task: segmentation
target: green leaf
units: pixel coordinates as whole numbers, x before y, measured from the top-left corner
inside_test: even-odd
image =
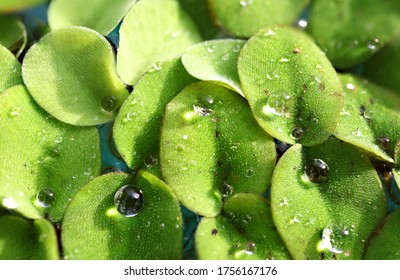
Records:
[[[0,94],[0,115],[1,123],[0,146],[0,153],[3,160],[0,161],[0,202],[3,207],[14,210],[29,218],[36,219],[48,215],[51,221],[58,221],[62,219],[65,208],[77,191],[89,181],[91,177],[99,174],[101,164],[98,132],[96,128],[85,128],[68,125],[58,121],[40,109],[23,86],[15,86]]]
[[[120,110],[115,122],[113,130],[116,147],[123,158],[129,167],[135,170],[141,168],[150,168],[149,171],[155,168],[159,171],[159,153],[160,133],[162,122],[163,112],[167,104],[186,86],[196,81],[193,77],[189,75],[183,66],[180,58],[158,64],[158,70],[148,72],[143,75],[136,84],[132,93],[126,100]]]
[[[235,1],[219,0],[208,0],[208,4],[211,12],[215,17],[217,24],[230,33],[237,37],[247,38],[251,36],[262,28],[268,25],[279,24],[289,24],[294,23],[310,0],[239,0]]]
[[[46,220],[36,220],[31,222],[15,216],[5,216],[0,216],[0,260],[54,260],[58,259],[58,247],[56,234],[53,225]]]
[[[292,146],[279,161],[273,176],[271,190],[271,203],[272,215],[276,226],[291,255],[296,259],[361,259],[366,240],[386,214],[386,200],[384,192],[376,172],[367,157],[353,146],[332,137],[320,146],[306,148],[299,145]]]
[[[276,229],[272,220],[271,212],[269,203],[266,199],[254,194],[237,194],[228,199],[224,205],[223,213],[214,218],[203,218],[196,232],[195,243],[197,255],[199,259],[218,259],[222,260],[233,259],[256,259],[260,260],[271,259],[290,259],[290,256],[286,249],[284,244]]]
[[[238,70],[243,92],[251,107],[255,117],[262,128],[275,138],[287,143],[293,144],[297,142],[307,146],[317,145],[325,141],[334,130],[339,120],[343,100],[341,85],[335,71],[325,56],[308,35],[301,31],[290,27],[273,27],[262,30],[251,38],[245,45],[239,55]]]
[[[395,165],[393,171],[393,176],[396,182],[398,188],[400,189],[400,140],[398,140],[395,145],[394,152],[394,159]]]
[[[11,12],[21,10],[35,6],[46,2],[49,0],[1,0],[0,5],[0,13],[7,12]]]
[[[182,8],[178,1],[170,0],[142,0],[135,4],[127,14],[121,26],[120,33],[120,45],[117,57],[117,69],[123,81],[127,84],[133,85],[144,73],[152,67],[158,68],[157,62],[171,59],[180,55],[188,46],[201,41],[201,37],[195,25],[191,19]]]
[[[18,57],[21,53],[25,47],[27,42],[27,33],[25,27],[21,21],[16,18],[12,17],[0,16],[0,43],[7,48],[14,54]]]
[[[400,233],[400,227],[399,229],[400,219],[400,209],[393,212],[387,216],[372,236],[370,240],[364,256],[365,259],[370,260],[400,260],[400,245],[397,239]]]
[[[107,0],[88,0],[84,1],[78,0],[53,0],[49,7],[48,15],[50,27],[54,30],[70,26],[84,26],[93,29],[102,34],[106,35],[112,31],[118,24],[131,7],[137,0],[115,0],[111,1]]]
[[[395,39],[387,44],[383,47],[367,61],[364,65],[364,70],[363,75],[373,82],[390,89],[400,93],[400,85],[397,65],[400,65],[400,54],[398,50],[400,49],[400,36],[398,35]]]
[[[0,71],[0,97],[2,92],[11,87],[15,85],[22,84],[21,67],[20,63],[8,49],[0,44],[0,66],[1,64]]]
[[[218,215],[222,207],[223,198],[235,193],[248,192],[260,194],[265,192],[270,180],[274,166],[276,157],[275,145],[271,137],[262,130],[254,119],[245,99],[228,89],[205,82],[199,82],[186,87],[167,106],[161,133],[160,156],[161,168],[166,181],[174,191],[183,205],[192,211],[198,214],[211,217]]]
[[[389,162],[393,162],[392,158],[394,154],[394,146],[400,134],[400,97],[396,94],[371,83],[360,77],[349,74],[343,74],[339,76],[343,86],[344,92],[344,106],[341,114],[341,118],[335,132],[335,136],[340,139],[361,148],[370,156],[376,159]]]
[[[69,124],[88,126],[104,123],[114,119],[117,111],[129,94],[124,85],[119,79],[115,71],[115,61],[112,48],[106,39],[95,31],[82,27],[69,27],[49,33],[28,51],[23,62],[22,71],[24,81],[29,91],[37,103],[49,113],[58,119]]]
[[[62,243],[66,259],[137,259],[141,260],[150,259],[180,259],[182,254],[182,218],[178,202],[172,192],[167,185],[149,173],[140,171],[135,179],[123,173],[110,173],[94,179],[79,192],[68,207],[62,226]],[[135,203],[137,216],[127,217],[119,213],[114,203],[114,197],[117,191],[125,185],[135,185],[137,194],[143,198],[142,203]],[[133,201],[133,195],[129,198]]]
[[[237,71],[237,64],[239,53],[245,42],[244,40],[226,39],[221,39],[219,40],[214,40],[202,42],[191,47],[182,55],[182,62],[186,69],[192,76],[202,80],[215,82],[215,83],[226,87],[243,95],[240,85],[240,83]]]
[[[360,1],[358,0],[346,0],[336,1],[316,0],[312,2],[310,12],[308,30],[319,46],[324,50],[334,66],[341,69],[353,67],[365,61],[392,39],[400,30],[400,2],[396,0],[381,1],[369,0]]]

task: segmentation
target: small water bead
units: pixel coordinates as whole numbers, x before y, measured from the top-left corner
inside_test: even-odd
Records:
[[[291,61],[287,58],[281,58],[280,57],[279,62],[281,62],[285,63]]]
[[[308,22],[304,19],[300,19],[297,23],[298,27],[302,28],[303,29],[307,27],[308,26]]]
[[[334,253],[340,254],[345,252],[345,247],[350,246],[351,246],[353,242],[351,236],[351,234],[353,230],[354,229],[349,227],[343,226],[329,226],[325,227],[322,233],[322,242],[325,248]]]
[[[252,0],[240,0],[240,2],[239,2],[242,7],[245,8],[252,3]]]
[[[54,142],[58,144],[62,142],[63,141],[63,137],[61,136],[57,136],[54,141]]]
[[[10,112],[10,114],[8,114],[12,117],[15,117],[20,115],[19,109],[15,108],[13,108]]]
[[[303,137],[304,133],[303,129],[299,127],[295,127],[291,132],[291,138],[293,138],[295,140],[299,140]]]
[[[354,90],[355,88],[355,86],[351,83],[347,83],[346,86],[347,89],[350,90]]]
[[[157,157],[150,155],[144,158],[144,163],[147,168],[149,168],[155,166],[158,162],[158,161]]]
[[[376,141],[378,145],[381,149],[385,151],[389,151],[390,149],[390,139],[388,137],[384,136],[379,136]]]
[[[143,207],[144,203],[143,195],[141,191],[137,187],[133,185],[124,185],[117,191],[114,197],[114,204],[120,214],[124,215],[126,217],[133,217],[139,214]]]
[[[245,172],[245,176],[248,178],[250,178],[254,176],[255,172],[253,167],[250,167],[246,169]]]
[[[118,103],[115,97],[113,96],[106,96],[101,99],[101,106],[104,111],[109,112],[113,112],[117,109]]]
[[[237,53],[238,52],[240,51],[242,47],[239,45],[235,45],[233,48],[233,52]]]
[[[350,104],[346,104],[342,109],[342,113],[343,115],[347,115],[347,116],[352,114],[354,110],[353,106]]]
[[[212,110],[207,108],[205,108],[195,105],[193,105],[193,108],[195,112],[196,113],[200,116],[205,117],[209,116],[212,112]]]
[[[38,193],[36,197],[36,200],[39,205],[44,208],[48,208],[52,206],[55,199],[55,195],[54,191],[50,188],[42,188]]]
[[[163,65],[162,66],[162,62],[158,61],[157,61],[153,64],[153,68],[157,71],[161,70]]]
[[[380,41],[379,43],[379,39],[376,38],[372,40],[367,43],[367,45],[368,49],[372,51],[373,52],[375,52],[377,50],[377,46],[378,48]]]
[[[268,37],[269,36],[273,36],[277,34],[273,31],[274,30],[268,29],[268,31],[263,34],[264,36]]]
[[[252,255],[256,250],[256,243],[252,242],[247,242],[243,251],[244,253],[248,255]]]
[[[229,58],[229,54],[224,54],[222,58],[222,60],[227,61]]]
[[[215,49],[215,45],[210,45],[207,47],[207,51],[210,53],[213,53]]]
[[[319,183],[324,182],[328,180],[329,172],[329,168],[327,164],[323,161],[320,159],[311,159],[305,166],[304,168],[304,172],[307,177],[311,182],[315,183]]]
[[[229,184],[226,182],[223,183],[223,184],[219,186],[218,190],[222,196],[223,197],[225,198],[231,196],[233,194],[234,190],[233,186]]]
[[[357,129],[353,131],[351,131],[351,134],[354,136],[358,137],[362,136],[362,135],[361,131],[359,127],[357,127]]]

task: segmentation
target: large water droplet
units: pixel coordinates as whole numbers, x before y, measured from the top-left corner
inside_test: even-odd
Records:
[[[305,165],[304,170],[305,174],[310,181],[315,183],[319,183],[323,182],[327,180],[329,175],[329,168],[327,164],[323,161],[320,159],[312,159]]]
[[[291,132],[291,138],[296,139],[294,140],[299,140],[303,137],[304,133],[303,129],[299,127],[295,127]]]
[[[264,114],[268,114],[272,113],[272,114],[280,116],[285,115],[287,112],[290,106],[290,101],[289,103],[291,96],[286,91],[278,89],[269,94],[266,106],[263,107],[263,112]]]
[[[108,112],[112,112],[116,110],[118,103],[115,97],[113,96],[106,96],[101,99],[101,106],[104,111]]]
[[[205,117],[209,116],[212,112],[212,110],[207,108],[205,108],[195,105],[193,105],[193,108],[196,113],[200,116],[205,116]]]
[[[38,193],[36,197],[37,202],[40,206],[44,208],[48,208],[51,207],[55,199],[55,195],[54,191],[50,188],[42,188]]]
[[[218,189],[218,190],[222,196],[223,198],[228,197],[232,195],[234,190],[233,186],[229,184],[226,182],[224,182]]]
[[[124,185],[117,191],[114,197],[114,202],[115,206],[120,214],[124,215],[126,217],[132,217],[138,215],[142,209],[144,204],[143,193],[133,185]]]

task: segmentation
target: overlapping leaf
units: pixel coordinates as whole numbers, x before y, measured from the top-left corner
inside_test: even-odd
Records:
[[[8,49],[1,45],[0,46],[0,66],[1,64],[0,71],[0,93],[9,88],[15,85],[22,84],[21,67],[20,63],[18,61]]]
[[[2,0],[0,3],[0,12],[11,12],[28,8],[47,2],[49,0]]]
[[[27,42],[27,33],[25,27],[21,21],[16,18],[12,17],[0,16],[0,44],[4,46],[10,50],[14,54],[18,57],[21,53],[25,47]]]

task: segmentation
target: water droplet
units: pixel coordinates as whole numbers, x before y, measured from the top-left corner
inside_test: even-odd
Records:
[[[157,61],[153,64],[153,68],[157,71],[161,70],[162,68],[162,62],[158,61]]]
[[[299,127],[295,127],[291,132],[291,138],[296,139],[294,140],[299,140],[303,137],[304,133],[303,129]]]
[[[329,175],[329,168],[327,164],[323,161],[320,159],[312,159],[305,165],[304,170],[305,174],[310,181],[314,183],[319,183],[323,182],[327,180]]]
[[[268,37],[269,36],[273,36],[277,34],[273,31],[274,30],[268,29],[268,31],[263,34],[264,36]]]
[[[367,43],[367,46],[370,51],[374,52],[376,51],[378,46],[379,46],[379,39],[376,38],[372,40]]]
[[[351,83],[347,83],[346,86],[347,89],[350,90],[354,90],[355,88],[355,86]]]
[[[195,112],[196,113],[200,116],[206,117],[210,115],[212,112],[212,110],[207,108],[205,108],[195,105],[193,105],[193,108]]]
[[[184,150],[184,145],[180,144],[177,146],[177,151],[179,152],[183,152]]]
[[[142,192],[133,185],[124,185],[117,191],[114,197],[114,202],[115,206],[120,214],[124,215],[126,217],[133,217],[139,214],[143,207],[144,201]]]
[[[390,139],[388,137],[384,136],[380,136],[376,138],[378,139],[376,140],[378,145],[381,149],[385,151],[389,151],[390,149]]]
[[[287,113],[290,106],[290,100],[291,96],[285,91],[278,89],[269,94],[267,98],[266,106],[263,107],[263,113],[266,114],[272,114],[280,116],[285,115],[285,113]]]
[[[38,193],[36,197],[36,200],[39,205],[44,208],[48,208],[51,207],[55,199],[55,195],[54,191],[50,188],[42,188]]]
[[[279,201],[279,206],[285,206],[289,205],[287,198],[284,198]]]
[[[281,62],[285,63],[291,61],[287,58],[281,58],[280,57],[279,62]]]
[[[218,189],[218,190],[222,196],[223,198],[228,197],[232,195],[234,190],[233,186],[229,184],[226,182],[224,182]]]
[[[101,106],[104,111],[108,112],[112,112],[116,110],[117,108],[118,103],[115,97],[113,96],[106,96],[101,99]]]
[[[188,138],[188,135],[183,135],[182,139],[183,138],[185,140],[189,139]]]
[[[63,137],[61,136],[57,136],[54,141],[56,144],[57,142],[57,144],[62,142],[63,141]]]
[[[354,131],[351,131],[351,133],[353,136],[360,137],[362,135],[361,131],[359,127],[356,127],[358,128]]]
[[[239,45],[235,45],[233,48],[233,52],[237,53],[238,52],[241,50],[241,46]]]
[[[223,55],[222,60],[227,61],[229,58],[229,54],[227,53]]]
[[[323,247],[334,253],[340,254],[345,252],[346,247],[351,246],[353,242],[350,237],[353,230],[353,229],[346,226],[328,226],[326,227],[325,227],[322,233],[322,239]],[[346,252],[350,252],[347,249]]]
[[[12,117],[15,117],[20,115],[19,109],[15,108],[13,108],[10,113],[9,115]]]
[[[256,248],[256,243],[252,242],[247,242],[245,247],[243,251],[244,253],[248,255],[252,255],[255,252]]]
[[[244,8],[245,8],[252,3],[252,0],[240,0],[240,5]]]
[[[207,47],[207,51],[210,53],[213,53],[215,49],[215,45],[210,45]]]
[[[2,203],[3,206],[7,209],[16,209],[18,205],[16,201],[12,198],[3,198]]]
[[[289,221],[289,225],[290,224],[300,223],[301,221],[302,215],[300,214],[296,215]]]
[[[248,178],[250,178],[254,176],[255,172],[253,167],[250,167],[246,169],[245,172],[245,176]]]
[[[299,26],[297,27],[303,28],[303,29],[307,27],[308,23],[305,19],[300,19],[297,24]]]
[[[345,115],[351,115],[354,110],[353,106],[350,104],[346,104],[342,109],[342,114]]]
[[[149,168],[155,166],[158,162],[158,161],[157,157],[150,155],[144,158],[144,163],[147,168]]]

